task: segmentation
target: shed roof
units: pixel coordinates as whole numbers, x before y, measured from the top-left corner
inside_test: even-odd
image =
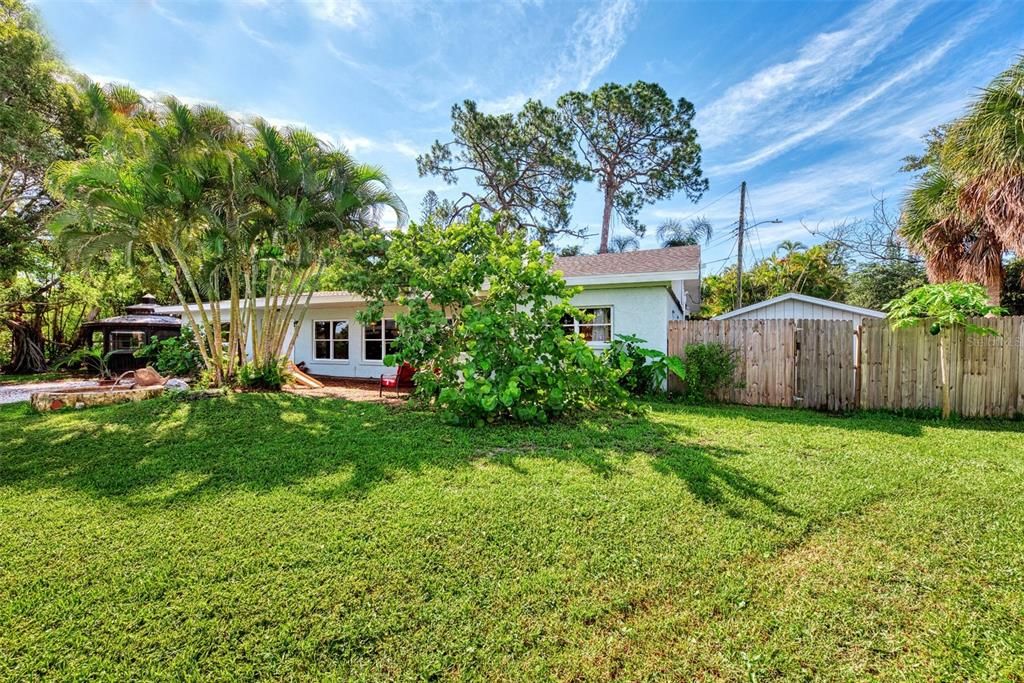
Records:
[[[886,314],[882,311],[854,306],[829,300],[791,292],[760,302],[743,307],[714,317],[715,320],[733,318],[756,310],[791,300],[817,305],[867,317],[878,318],[884,318]]]

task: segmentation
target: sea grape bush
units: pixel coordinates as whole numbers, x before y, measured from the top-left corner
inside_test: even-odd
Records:
[[[407,231],[362,236],[350,244],[345,289],[363,294],[370,303],[361,316],[365,322],[382,318],[385,302],[395,302],[405,311],[394,315],[400,332],[393,352],[384,359],[388,365],[408,363],[415,367],[416,394],[435,402],[452,422],[475,425],[506,420],[540,424],[571,411],[595,405],[625,404],[626,395],[618,383],[620,373],[603,362],[579,335],[565,333],[561,322],[564,316],[584,316],[569,300],[579,290],[569,287],[539,243],[528,241],[522,231],[504,230],[498,219],[483,220],[476,210],[463,222],[444,226],[430,222],[410,225]]]

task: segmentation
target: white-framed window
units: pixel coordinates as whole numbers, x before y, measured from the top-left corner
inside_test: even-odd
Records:
[[[609,305],[599,307],[587,307],[579,309],[585,313],[589,320],[581,321],[569,315],[563,316],[562,325],[567,334],[581,334],[587,343],[606,344],[611,342],[613,333],[612,320],[612,309]]]
[[[133,352],[145,344],[145,336],[143,332],[131,331],[112,331],[110,335],[110,350],[114,351]]]
[[[313,332],[314,358],[318,360],[349,360],[349,332],[350,326],[348,320],[314,320],[313,325]]]
[[[383,319],[383,320],[369,324],[364,327],[364,360],[375,361],[382,361],[384,356],[395,352],[394,343],[398,336],[398,329],[394,319]]]

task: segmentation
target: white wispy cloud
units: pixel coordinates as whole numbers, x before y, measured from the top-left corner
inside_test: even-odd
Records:
[[[908,3],[897,0],[882,0],[852,11],[841,28],[816,34],[805,43],[793,59],[766,67],[743,81],[732,86],[719,98],[698,111],[696,125],[701,134],[701,142],[706,150],[725,144],[757,127],[766,119],[786,110],[807,97],[830,92],[848,81],[898,38],[925,7],[927,2]]]
[[[250,39],[259,45],[265,48],[276,51],[281,50],[284,46],[270,39],[262,33],[253,28],[242,18],[238,18],[236,24],[239,30]]]
[[[341,28],[350,29],[360,26],[370,18],[370,12],[366,5],[360,0],[304,0],[313,18]]]
[[[628,32],[633,25],[637,7],[634,0],[604,0],[597,9],[587,6],[580,10],[568,33],[569,40],[557,57],[554,66],[532,87],[500,98],[481,101],[480,106],[482,110],[492,113],[501,113],[513,111],[519,108],[529,99],[542,99],[552,97],[570,89],[587,90],[595,78],[607,68],[625,43]]]
[[[325,44],[325,48],[332,57],[371,84],[393,96],[399,104],[417,113],[429,112],[449,103],[454,99],[471,93],[475,85],[473,78],[452,70],[439,53],[432,53],[411,63],[394,66],[383,66],[372,62],[359,60],[340,48],[329,39]]]
[[[391,142],[391,145],[394,151],[401,155],[414,160],[420,153],[412,143],[402,140],[401,140]]]
[[[747,171],[795,147],[832,129],[850,117],[878,100],[897,86],[920,76],[933,67],[952,49],[964,39],[977,24],[987,17],[987,13],[978,13],[958,27],[953,34],[937,46],[898,68],[895,73],[876,85],[857,91],[837,106],[821,111],[814,111],[790,120],[786,126],[793,132],[764,146],[740,160],[711,167],[707,172],[714,175],[726,175]]]
[[[156,13],[168,21],[183,28],[191,28],[190,23],[182,19],[158,0],[150,0],[149,5]]]

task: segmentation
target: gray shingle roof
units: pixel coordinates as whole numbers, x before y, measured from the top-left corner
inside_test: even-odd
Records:
[[[684,246],[617,253],[560,257],[555,258],[555,267],[567,277],[573,277],[593,275],[604,275],[698,270],[700,266],[700,246]]]

